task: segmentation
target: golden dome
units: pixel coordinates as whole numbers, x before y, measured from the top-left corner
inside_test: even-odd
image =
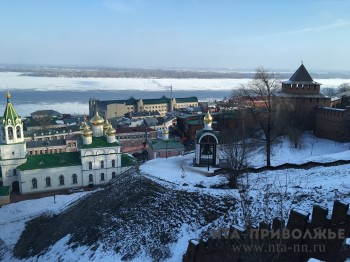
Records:
[[[11,99],[11,95],[9,91],[7,91],[6,97],[7,99]]]
[[[99,115],[97,110],[96,113],[96,114],[90,121],[92,125],[99,126],[104,124],[104,119],[100,116]]]
[[[86,125],[86,126],[82,132],[82,135],[87,137],[92,136],[93,133],[90,128]]]
[[[103,124],[103,129],[106,130],[110,128],[111,126],[111,125],[107,119],[106,120],[104,126]]]
[[[116,133],[116,131],[112,126],[111,124],[107,130],[106,129],[106,134],[109,135],[115,135]]]
[[[213,120],[211,115],[209,111],[208,111],[205,117],[204,118],[204,123],[206,123],[207,124],[212,123]]]

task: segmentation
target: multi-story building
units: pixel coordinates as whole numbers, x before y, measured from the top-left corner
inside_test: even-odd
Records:
[[[98,111],[100,115],[108,119],[117,117],[121,117],[128,113],[149,112],[158,111],[162,117],[168,112],[178,109],[185,108],[191,106],[198,106],[198,97],[176,98],[168,98],[164,96],[158,99],[136,99],[132,97],[128,99],[124,100],[115,100],[101,101],[97,99],[89,99],[89,112],[91,117]]]

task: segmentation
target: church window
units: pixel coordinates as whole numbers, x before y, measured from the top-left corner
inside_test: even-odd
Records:
[[[34,178],[32,180],[32,188],[37,188],[37,180],[38,179]]]
[[[72,176],[72,184],[77,184],[78,183],[77,180],[77,176],[78,175],[74,174]]]
[[[93,182],[93,175],[91,173],[89,176],[89,182]]]
[[[59,185],[64,185],[64,176],[62,175],[60,175],[59,180]]]
[[[16,129],[16,134],[17,138],[21,138],[21,131],[20,126],[17,126]]]
[[[92,162],[89,162],[89,170],[92,170]]]
[[[104,168],[104,161],[101,161],[100,163],[101,169]]]
[[[46,180],[46,187],[51,187],[51,178],[50,177],[46,177],[45,182]]]
[[[114,178],[116,174],[115,172],[112,172],[112,178]]]
[[[115,167],[115,160],[112,160],[112,167]]]
[[[101,173],[101,181],[104,181],[105,179],[105,174],[103,173]]]
[[[13,176],[16,176],[17,174],[16,169],[13,169]]]
[[[5,137],[5,130],[3,126],[2,131],[2,136]]]
[[[8,134],[9,140],[13,140],[13,128],[12,127],[8,127]]]

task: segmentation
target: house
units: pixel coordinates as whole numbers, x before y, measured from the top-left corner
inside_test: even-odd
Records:
[[[148,143],[148,151],[149,159],[164,158],[166,158],[181,155],[184,153],[184,145],[179,141],[175,139],[169,139],[169,131],[165,126],[162,132],[163,135],[161,139],[158,138],[153,140],[149,140]]]

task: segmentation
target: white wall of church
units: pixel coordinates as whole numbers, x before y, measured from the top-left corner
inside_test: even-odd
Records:
[[[20,190],[21,194],[31,194],[41,192],[59,190],[66,189],[74,187],[79,187],[83,186],[83,180],[81,170],[81,165],[77,166],[73,166],[52,168],[43,169],[29,170],[19,171],[19,182]],[[77,174],[77,183],[73,183],[73,174]],[[37,188],[33,188],[33,179],[36,179],[37,183]],[[46,180],[49,176],[50,180],[50,186],[47,187]],[[60,176],[63,176],[64,180],[63,184],[60,183]]]

